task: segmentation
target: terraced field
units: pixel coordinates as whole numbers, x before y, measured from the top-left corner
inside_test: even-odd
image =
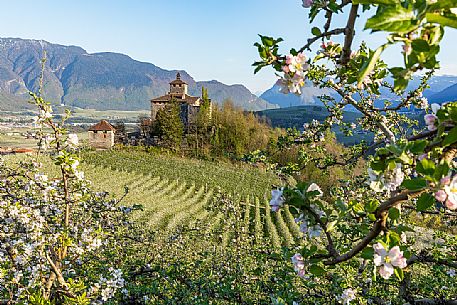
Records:
[[[131,217],[138,223],[143,224],[163,238],[167,238],[182,226],[203,228],[209,234],[220,234],[221,243],[223,247],[229,245],[234,235],[234,230],[227,218],[222,209],[214,208],[212,202],[214,195],[220,190],[198,182],[188,183],[189,179],[176,179],[147,175],[130,167],[126,171],[89,163],[82,163],[82,168],[87,179],[93,182],[94,188],[98,191],[106,191],[116,198],[120,198],[128,187],[128,193],[123,200],[122,205],[129,205],[138,204],[143,206],[143,210],[134,212]],[[298,228],[290,212],[284,210],[279,213],[271,213],[266,196],[262,198],[257,196],[245,196],[234,201],[240,212],[239,219],[235,219],[242,227],[243,234],[252,238],[256,244],[271,244],[275,247],[290,246],[299,243],[302,239]],[[44,168],[51,176],[57,173],[55,168],[48,158],[41,158]],[[10,161],[15,162],[24,157],[9,157]]]
[[[248,165],[227,163],[214,161],[208,161],[185,158],[181,158],[164,154],[140,151],[141,150],[128,149],[124,150],[115,150],[100,152],[85,152],[81,154],[82,160],[86,163],[101,167],[106,167],[114,170],[129,171],[157,177],[162,177],[173,180],[177,180],[198,186],[203,186],[207,188],[220,189],[223,193],[238,194],[244,197],[250,196],[263,197],[268,195],[271,189],[271,185],[279,183],[278,178],[274,175],[263,170]]]
[[[180,181],[146,175],[132,171],[131,172],[115,170],[99,166],[85,165],[84,170],[87,178],[93,182],[99,190],[107,190],[117,197],[121,196],[126,185],[130,191],[125,198],[125,204],[141,204],[145,210],[135,212],[131,217],[136,221],[144,224],[161,235],[168,236],[181,226],[193,227],[198,221],[200,226],[207,228],[208,233],[223,232],[222,245],[227,245],[233,232],[228,228],[224,226],[224,214],[220,211],[210,209],[211,203],[215,190]],[[269,207],[268,200],[256,197],[252,199],[238,200],[242,214],[241,219],[244,233],[255,238],[256,242],[263,243],[271,241],[276,247],[293,245],[301,240],[298,227],[295,223],[292,215],[286,211],[279,213],[271,213]]]

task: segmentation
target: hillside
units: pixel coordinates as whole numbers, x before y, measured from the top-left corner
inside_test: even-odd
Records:
[[[314,119],[322,122],[328,115],[328,111],[324,106],[314,105],[306,105],[304,106],[299,106],[277,109],[273,109],[256,112],[256,114],[267,119],[273,127],[303,129],[303,124],[311,122]],[[359,132],[355,132],[353,136],[346,136],[337,128],[332,128],[332,131],[336,133],[337,140],[346,145],[352,145],[361,141],[364,140],[370,143],[373,139],[373,135],[359,130]],[[419,128],[425,128],[423,117],[424,113],[419,111],[420,112],[411,112],[407,114],[408,117],[419,122]],[[357,118],[361,117],[360,112],[344,111],[344,122],[356,122]]]
[[[262,111],[256,113],[261,116],[265,116],[269,121],[273,127],[290,128],[294,127],[298,129],[302,128],[303,124],[311,122],[314,119],[319,121],[323,121],[328,115],[328,111],[325,107],[317,105],[308,105],[304,106],[297,106],[285,108],[278,109],[274,109]],[[345,122],[353,122],[361,116],[359,113],[346,111],[344,114]]]
[[[43,41],[12,38],[0,38],[0,110],[18,110],[27,108],[25,101],[28,97],[28,91],[37,91],[39,87],[39,77],[41,70],[40,61],[45,50],[47,54],[47,60],[44,73],[44,91],[46,98],[56,104],[101,110],[113,109],[122,110],[134,110],[149,109],[149,99],[165,94],[169,88],[168,83],[174,79],[177,71],[173,70],[166,70],[149,63],[137,61],[124,54],[114,53],[100,53],[90,54],[80,47],[74,46],[63,46]],[[208,87],[208,92],[213,101],[220,103],[226,99],[230,99],[237,105],[249,110],[259,110],[277,107],[253,95],[244,85],[226,85],[217,81],[197,82],[186,71],[180,71],[183,80],[189,84],[190,94],[199,95],[203,86]]]
[[[457,84],[453,84],[455,85],[451,86],[440,92],[436,93],[429,98],[430,102],[437,103],[449,102],[457,100]]]
[[[294,94],[282,94],[279,90],[279,86],[275,85],[260,95],[261,98],[273,104],[278,104],[281,108],[286,107],[306,105],[322,105],[318,97],[324,94],[333,95],[335,94],[327,89],[323,89],[315,87],[312,84],[308,83],[302,89],[302,94],[298,96]],[[439,76],[438,75],[432,77],[429,82],[430,87],[424,91],[424,96],[430,99],[431,102],[438,103],[442,103],[450,100],[457,99],[457,76],[451,76],[447,75]],[[381,92],[383,98],[389,100],[393,100],[397,99],[397,96],[393,94],[387,89],[382,89]],[[406,91],[412,90],[420,84],[420,76],[412,78]],[[379,106],[384,102],[378,101]],[[357,96],[353,97],[357,99]]]

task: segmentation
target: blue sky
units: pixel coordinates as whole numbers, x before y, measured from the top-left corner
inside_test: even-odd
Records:
[[[209,80],[216,79],[227,84],[242,83],[254,92],[266,90],[276,81],[272,69],[265,70],[254,76],[251,65],[257,58],[256,50],[253,46],[259,33],[284,38],[286,42],[282,45],[284,53],[292,47],[300,47],[308,39],[311,26],[307,19],[307,10],[301,8],[301,0],[233,0],[229,1],[215,0],[82,0],[75,1],[54,0],[23,0],[19,1],[4,1],[0,13],[0,37],[14,37],[34,39],[43,39],[53,43],[81,46],[90,53],[107,51],[124,53],[137,60],[152,63],[164,69],[183,69],[190,73],[196,80]],[[457,44],[456,37],[457,31],[447,31],[440,56],[442,67],[440,74],[457,74],[457,65],[454,54]],[[364,30],[358,40],[367,40],[372,47],[376,47],[383,42],[383,34],[374,35]],[[401,63],[401,57],[398,49],[385,53],[385,59],[392,63]],[[339,18],[335,22],[343,25],[343,20]],[[363,27],[363,19],[358,26]]]

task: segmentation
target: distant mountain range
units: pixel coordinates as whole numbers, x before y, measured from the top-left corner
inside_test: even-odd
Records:
[[[59,45],[40,40],[32,40],[13,38],[0,38],[0,110],[16,110],[27,109],[32,107],[26,103],[29,91],[37,92],[39,87],[39,78],[41,70],[40,62],[46,50],[47,58],[44,73],[44,95],[51,103],[84,108],[91,108],[101,110],[113,109],[118,110],[129,110],[150,109],[149,99],[165,94],[169,89],[169,82],[175,79],[177,71],[165,70],[150,63],[140,62],[122,54],[116,53],[98,53],[90,54],[80,47]],[[260,110],[278,107],[252,94],[244,85],[226,85],[217,81],[195,81],[186,71],[179,71],[183,80],[189,84],[189,94],[200,96],[202,86],[208,89],[209,96],[214,101],[220,103],[226,99],[230,99],[237,105],[249,110]]]
[[[260,95],[260,97],[272,104],[277,104],[282,108],[295,106],[312,105],[322,105],[322,103],[318,97],[323,94],[327,94],[338,98],[334,93],[327,89],[323,89],[315,87],[312,84],[308,83],[303,87],[301,97],[294,94],[282,94],[279,90],[279,86],[275,85],[271,88]],[[457,76],[449,76],[433,76],[429,82],[430,88],[426,89],[423,95],[428,98],[431,103],[442,103],[457,100]],[[396,96],[387,90],[382,89],[382,98],[394,101]],[[420,77],[415,77],[410,82],[407,90],[412,90],[420,84]]]
[[[40,40],[33,40],[14,38],[0,38],[0,110],[16,111],[32,108],[27,102],[29,91],[37,92],[39,87],[40,64],[44,51],[48,54],[44,72],[44,96],[54,104],[101,110],[133,110],[150,109],[149,99],[166,93],[169,88],[169,82],[174,79],[178,71],[162,69],[150,63],[140,62],[120,53],[98,53],[90,54],[80,47],[59,45]],[[207,81],[196,81],[186,71],[179,71],[183,80],[189,84],[189,94],[200,96],[202,86],[206,87],[213,101],[220,103],[229,98],[237,105],[247,110],[260,110],[305,105],[323,105],[317,97],[323,94],[334,94],[328,90],[317,88],[310,84],[306,84],[300,97],[293,94],[285,95],[279,92],[279,87],[275,85],[261,94],[254,95],[244,85],[227,85],[215,80]],[[424,94],[432,103],[440,103],[457,100],[457,76],[434,76],[430,82],[430,88]],[[414,78],[410,83],[409,89],[416,87],[420,83],[420,78]],[[390,100],[396,97],[385,90],[382,97]]]

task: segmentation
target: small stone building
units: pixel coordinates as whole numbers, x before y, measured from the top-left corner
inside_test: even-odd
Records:
[[[88,134],[89,138],[89,145],[94,148],[103,149],[108,149],[114,146],[115,133],[116,129],[108,122],[105,120],[101,120],[100,122],[93,126],[89,128]]]
[[[203,101],[203,99],[199,97],[191,96],[188,93],[188,84],[182,80],[179,71],[176,76],[176,79],[170,82],[170,91],[165,95],[155,98],[151,100],[151,122],[154,122],[156,120],[157,112],[165,107],[169,103],[175,100],[180,103],[181,107],[181,118],[185,126],[187,127],[194,122],[194,118],[198,112]],[[210,106],[211,108],[211,101]]]

